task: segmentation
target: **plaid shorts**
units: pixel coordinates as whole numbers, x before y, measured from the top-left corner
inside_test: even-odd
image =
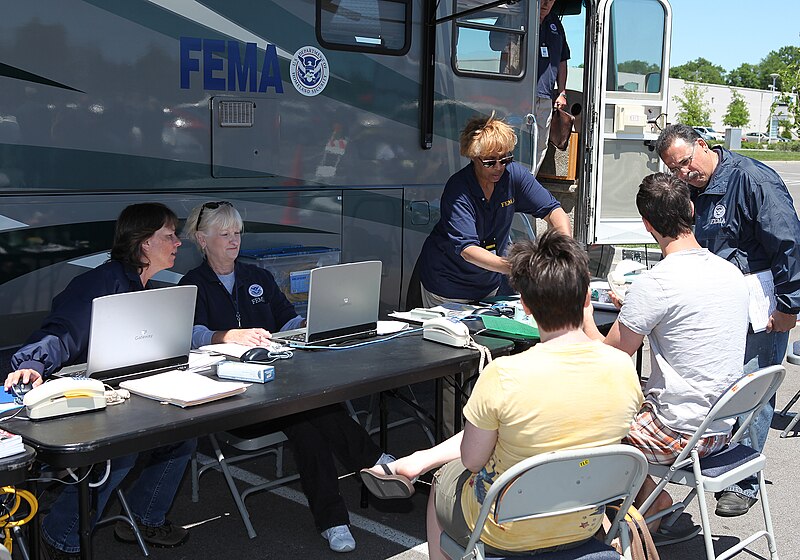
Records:
[[[671,465],[690,440],[691,436],[677,432],[662,423],[655,414],[652,404],[645,402],[640,411],[634,419],[628,435],[622,441],[633,446],[643,452],[650,464]],[[700,457],[704,457],[720,450],[727,444],[730,438],[730,434],[705,437],[699,440],[696,447]]]

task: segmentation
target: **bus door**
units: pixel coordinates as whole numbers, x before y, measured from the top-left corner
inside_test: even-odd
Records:
[[[588,243],[652,243],[652,238],[646,233],[635,205],[635,196],[642,178],[661,169],[654,144],[667,119],[671,10],[667,0],[600,0],[593,23],[596,42],[587,97],[596,101],[588,111],[587,154],[583,176],[588,179],[585,192],[587,204],[585,222]]]

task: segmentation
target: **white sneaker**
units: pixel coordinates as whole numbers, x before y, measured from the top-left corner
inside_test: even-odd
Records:
[[[353,551],[357,545],[347,525],[339,525],[325,530],[321,534],[328,542],[331,550],[340,553]]]

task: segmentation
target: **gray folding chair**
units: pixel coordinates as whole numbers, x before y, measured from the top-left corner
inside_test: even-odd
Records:
[[[300,479],[298,474],[284,476],[283,469],[283,444],[288,440],[283,432],[275,432],[248,439],[238,437],[229,431],[208,435],[217,461],[199,467],[196,455],[192,457],[192,501],[196,503],[199,499],[199,480],[201,475],[210,469],[219,469],[225,479],[248,534],[249,538],[255,538],[257,534],[253,527],[245,502],[246,498],[252,493],[271,489]],[[274,454],[276,458],[276,478],[264,483],[250,486],[240,493],[229,467],[235,464],[269,454]],[[231,450],[241,453],[228,457],[222,452],[220,441]]]
[[[786,359],[788,362],[794,365],[800,365],[800,341],[794,341],[789,347],[787,352]],[[792,419],[780,435],[781,438],[785,438],[794,428],[800,418],[800,414],[794,414]],[[800,391],[799,389],[780,413],[781,416],[787,416],[790,409],[797,401],[800,397]]]
[[[489,515],[499,524],[528,519],[545,518],[602,506],[622,499],[622,504],[613,521],[604,543],[590,542],[575,548],[555,553],[536,554],[535,558],[545,560],[552,554],[576,559],[586,555],[584,548],[601,546],[614,557],[620,558],[609,544],[619,534],[623,550],[628,552],[630,540],[626,525],[621,522],[645,478],[648,466],[644,454],[630,446],[618,444],[594,448],[554,452],[534,456],[518,463],[502,474],[489,488],[467,545],[463,548],[444,532],[441,536],[441,548],[450,558],[483,560],[487,557],[480,536]]]
[[[730,387],[716,402],[701,425],[672,465],[650,465],[649,474],[659,480],[655,489],[638,509],[643,512],[647,510],[668,483],[679,484],[693,488],[687,497],[670,508],[647,518],[647,523],[666,517],[661,525],[669,526],[674,523],[691,500],[700,495],[698,502],[707,560],[723,560],[733,556],[761,537],[766,537],[772,560],[778,560],[764,474],[766,459],[764,455],[747,446],[738,443],[749,428],[753,419],[764,404],[775,394],[785,375],[785,369],[781,366],[770,366],[744,376]],[[757,476],[765,528],[751,535],[718,556],[714,552],[710,521],[704,492],[720,492],[729,486],[752,475]],[[741,416],[746,417],[737,430],[728,446],[718,453],[701,459],[695,447],[711,423],[718,420],[733,419]]]

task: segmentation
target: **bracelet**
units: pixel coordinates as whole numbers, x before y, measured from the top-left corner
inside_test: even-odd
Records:
[[[562,96],[566,97],[566,93],[563,91],[559,93],[558,97]]]

